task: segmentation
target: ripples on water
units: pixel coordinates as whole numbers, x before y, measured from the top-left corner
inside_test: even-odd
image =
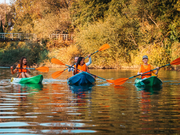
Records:
[[[10,79],[11,75],[5,70],[1,70],[1,72],[6,74],[6,76],[1,76],[0,83],[0,134],[75,134],[73,133],[80,134],[179,134],[180,126],[179,120],[180,112],[180,83],[179,72],[163,72],[159,77],[163,80],[163,85],[162,89],[155,89],[139,90],[134,87],[133,83],[133,79],[128,81],[122,86],[113,86],[104,81],[97,79],[96,85],[91,87],[68,87],[66,79],[69,74],[64,73],[62,76],[55,80],[49,76],[53,73],[45,74],[44,75],[43,85],[35,84],[22,85],[18,84],[10,84]],[[94,70],[93,73],[108,79],[126,77],[134,76],[134,71],[98,71]],[[34,75],[39,73],[33,72]],[[108,72],[108,76],[104,74]]]

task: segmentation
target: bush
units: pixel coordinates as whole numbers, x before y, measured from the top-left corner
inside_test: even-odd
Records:
[[[46,59],[48,59],[48,52],[45,47],[46,46],[42,46],[37,43],[29,43],[17,42],[13,42],[9,44],[4,48],[4,50],[0,52],[0,62],[2,66],[10,66],[19,63],[19,61],[23,56],[27,58],[28,64],[29,65],[34,65],[42,62]]]

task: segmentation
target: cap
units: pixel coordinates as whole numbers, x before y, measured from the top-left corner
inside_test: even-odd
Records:
[[[143,59],[148,59],[148,57],[149,56],[145,55],[144,54]]]

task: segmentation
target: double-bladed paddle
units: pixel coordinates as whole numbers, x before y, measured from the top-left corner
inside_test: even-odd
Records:
[[[51,60],[52,64],[53,63],[61,65],[65,65],[69,67],[70,67],[72,66],[62,63],[60,60],[53,58]],[[61,75],[62,72],[64,72],[64,69],[63,71],[59,71],[55,72],[52,74],[52,78],[54,78],[54,79],[58,77],[60,75]],[[104,78],[97,76],[93,74],[89,73],[90,74],[93,76],[97,77],[106,81],[110,83],[113,83],[117,80],[108,80]],[[74,67],[73,66],[73,68],[74,68]],[[79,69],[78,68],[78,70],[79,70]]]
[[[111,47],[107,44],[102,45],[98,50],[91,54],[92,55],[100,51],[102,51],[105,50]],[[69,65],[68,68],[64,69],[63,71],[59,71],[58,74],[56,74],[56,76],[54,76],[56,78],[61,75],[65,71],[69,68]],[[58,59],[53,58],[51,60],[52,63],[59,64],[59,60]],[[72,65],[72,66],[70,66],[70,67],[73,67],[75,64]],[[65,64],[60,64],[60,65],[65,65]],[[88,56],[85,57],[85,60]],[[67,65],[66,65],[67,66]],[[57,76],[57,77],[56,76]]]
[[[141,74],[140,74],[127,78],[120,78],[116,80],[117,81],[113,83],[116,85],[122,85],[123,84],[128,80],[138,76],[143,75]],[[170,63],[163,66],[159,67],[160,68],[171,65],[179,65],[180,63],[180,58],[178,58],[176,59]],[[154,69],[153,69],[143,73],[144,74],[152,71],[157,70],[157,68],[156,68]]]
[[[42,72],[48,72],[49,70],[49,68],[47,67],[39,67],[37,68],[24,68],[27,69],[32,69]],[[10,67],[0,67],[1,68],[12,68]],[[19,69],[21,68],[16,68]]]
[[[100,51],[106,50],[107,49],[111,47],[107,44],[105,44],[101,46],[98,50],[91,54],[92,55]],[[85,57],[85,58],[86,59],[88,56]]]

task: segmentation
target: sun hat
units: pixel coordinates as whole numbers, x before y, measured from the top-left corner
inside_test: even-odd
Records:
[[[143,59],[148,59],[148,57],[149,56],[145,55],[144,54]]]

